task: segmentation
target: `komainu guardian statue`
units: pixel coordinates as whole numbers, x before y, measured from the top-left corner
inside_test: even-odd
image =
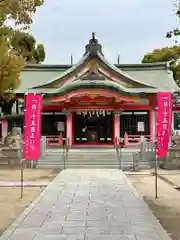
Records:
[[[172,132],[171,141],[170,145],[169,146],[168,156],[166,158],[162,167],[162,168],[171,170],[175,170],[180,169],[180,136],[178,132]]]
[[[15,164],[19,164],[21,160],[23,149],[23,138],[21,132],[21,128],[15,127],[13,127],[12,132],[8,133],[6,137],[5,138],[3,143],[1,143],[0,148],[0,159],[3,160],[7,160],[9,164],[13,165]]]

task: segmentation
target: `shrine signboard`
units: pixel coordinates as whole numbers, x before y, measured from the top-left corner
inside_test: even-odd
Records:
[[[157,151],[156,153],[158,158],[166,157],[168,152],[168,147],[171,133],[172,117],[172,96],[170,92],[159,92],[157,95],[157,127],[156,131],[157,137]]]
[[[42,105],[42,96],[39,94],[36,94],[30,93],[26,95],[25,102],[25,115],[24,134],[24,160],[39,160],[40,154],[40,147],[41,129],[41,125]]]

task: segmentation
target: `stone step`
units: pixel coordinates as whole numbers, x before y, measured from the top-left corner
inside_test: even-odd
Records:
[[[68,169],[66,168],[71,169],[84,169],[82,168],[87,169],[98,169],[102,168],[102,169],[106,168],[109,169],[107,168],[112,169],[119,169],[119,166],[117,165],[112,166],[114,165],[71,165],[67,166],[67,164],[65,168]],[[43,165],[43,167],[38,166],[38,168],[57,168],[64,169],[64,167],[62,166],[57,166],[47,165]]]
[[[85,157],[83,156],[89,157],[93,157],[91,156],[95,157],[97,156],[100,157],[107,157],[105,156],[110,157],[116,157],[117,155],[116,153],[112,154],[86,154],[82,153],[84,154],[68,154],[68,157]],[[67,154],[60,154],[56,155],[54,154],[52,155],[45,155],[43,156],[55,158],[64,156],[65,155]],[[132,156],[130,155],[125,155],[128,156]]]
[[[70,149],[68,153],[68,158],[65,163],[65,167],[68,168],[114,168],[119,169],[120,164],[123,170],[124,169],[128,169],[132,170],[133,166],[133,153],[131,152],[123,152],[121,156],[118,160],[117,157],[117,153],[114,148],[110,149],[96,148],[89,149],[85,148],[86,149]],[[42,168],[48,168],[52,167],[64,169],[64,160],[63,151],[59,150],[55,152],[46,152],[46,154],[43,159],[41,159],[38,163],[37,167]],[[143,161],[139,163],[139,168],[142,168],[147,169],[149,166],[147,162]]]
[[[120,166],[118,165],[65,165],[65,168],[72,169],[79,169],[77,168],[81,169],[85,168],[90,169],[98,169],[103,168],[101,169],[107,168],[112,169],[110,168],[115,169],[120,169]],[[38,165],[37,168],[55,168],[64,169],[64,165],[54,165],[48,164],[50,165]],[[131,166],[121,166],[121,169],[125,171],[133,171],[133,167]],[[137,169],[142,170],[150,169],[149,168],[149,166],[144,167],[142,166],[141,166]]]
[[[82,162],[87,163],[87,162],[94,163],[99,162],[101,163],[106,162],[110,163],[117,162],[121,162],[123,164],[133,164],[133,161],[129,160],[118,161],[117,159],[99,159],[101,158],[97,159],[99,158],[95,159],[89,159],[83,158],[85,159],[69,159],[65,161],[68,162],[77,162],[77,163],[79,162],[84,163]],[[55,162],[56,163],[60,162],[64,162],[64,159],[43,159],[38,162],[39,164],[42,163],[51,162],[51,163]],[[148,162],[146,161],[141,161],[137,164],[148,164]]]
[[[103,162],[105,163],[99,162],[94,163],[86,162],[78,162],[80,163],[76,162],[65,162],[65,165],[107,165],[105,164],[111,165],[115,165],[130,166],[134,166],[131,164],[121,164],[117,162],[110,163],[108,162]],[[52,162],[42,162],[36,165],[42,166],[45,165],[63,165],[64,167],[64,163]],[[147,166],[145,165],[139,165],[142,166]]]
[[[94,163],[86,162],[66,162],[65,164],[68,165],[107,165],[105,164],[112,165],[119,165],[119,163],[117,162],[110,163],[108,162],[103,162],[105,163],[99,162]],[[61,163],[55,162],[50,162],[42,163],[42,162],[37,165],[44,165],[42,164],[47,165],[64,165],[64,163],[65,162],[59,162]]]
[[[91,162],[87,161],[66,161],[65,164],[73,164],[82,165],[89,164],[93,165],[94,163],[94,165],[99,164],[103,165],[104,164],[113,164],[111,165],[118,164],[118,165],[121,164],[123,166],[133,166],[133,163],[131,162],[121,162],[121,163],[117,161],[103,161],[105,162],[101,161],[95,161]],[[64,165],[64,161],[47,161],[49,162],[44,161],[40,161],[39,163],[38,161],[38,165],[48,164],[57,165]],[[138,164],[140,165],[138,166],[148,166],[148,163],[142,162]]]
[[[91,161],[89,162],[94,161],[117,161],[117,159],[115,158],[99,158],[101,157],[93,158],[86,158],[88,157],[81,158],[75,157],[77,158],[68,158],[68,161]]]
[[[102,157],[117,157],[117,154],[115,153],[111,154],[113,153],[109,154],[97,154],[93,153],[91,154],[87,154],[81,153],[83,154],[68,154],[68,157],[85,157],[83,156],[92,157],[97,157],[95,156]],[[53,155],[49,154],[46,154],[45,157],[54,158],[63,157],[63,154],[51,154]],[[132,154],[129,154],[125,153],[124,155],[123,153],[123,157],[131,157],[132,159]]]
[[[101,163],[106,162],[110,163],[117,162],[119,163],[121,161],[106,159],[102,160],[98,159],[89,160],[85,159],[68,159],[70,160],[65,160],[67,162],[72,162],[74,163],[79,162],[84,163],[82,162],[86,163],[90,162],[88,163],[94,163],[99,162]],[[41,160],[37,163],[41,163],[44,162],[42,163],[51,162],[64,162],[64,161],[64,159],[59,160],[55,160],[49,159],[51,160]],[[121,162],[124,163],[132,163],[131,161],[127,161],[125,162]]]
[[[93,153],[99,153],[103,154],[110,153],[116,153],[116,151],[114,150],[89,150],[91,151],[88,150],[84,151],[86,150],[78,151],[73,151],[69,150],[69,154],[79,154],[84,153],[88,154]]]

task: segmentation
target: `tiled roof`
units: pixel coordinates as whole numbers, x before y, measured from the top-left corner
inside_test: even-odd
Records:
[[[115,74],[119,74],[120,78],[126,79],[124,81],[142,85],[142,88],[146,88],[142,91],[153,92],[153,87],[158,91],[168,91],[173,92],[180,91],[174,80],[171,72],[169,71],[166,63],[140,64],[123,64],[115,65],[108,62],[105,58],[101,50],[101,46],[96,39],[91,39],[86,47],[86,51],[84,55],[81,60],[74,65],[38,65],[34,64],[25,66],[25,68],[20,77],[20,81],[21,83],[19,87],[16,91],[18,93],[22,93],[30,91],[30,89],[39,88],[47,92],[53,91],[53,89],[45,90],[45,88],[48,88],[50,83],[60,82],[64,80],[64,76],[65,77],[74,72],[79,68],[87,61],[93,59],[99,59],[103,65],[108,67],[110,71],[114,72]]]

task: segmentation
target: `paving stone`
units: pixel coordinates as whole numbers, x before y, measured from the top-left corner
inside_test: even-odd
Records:
[[[68,220],[64,221],[63,220],[62,225],[68,227],[66,226],[77,227],[85,227],[86,225],[86,221],[84,220],[80,221],[82,220],[72,221],[66,221]]]
[[[107,215],[103,214],[105,215],[101,214],[98,213],[98,212],[95,214],[91,214],[86,216],[86,220],[92,220],[90,221],[94,220],[98,220],[103,221],[107,219]]]
[[[56,222],[52,221],[48,221],[50,222],[44,222],[41,227],[39,231],[39,233],[44,234],[61,234],[63,228],[63,224],[57,221]]]
[[[84,240],[84,235],[81,236],[77,235],[78,236],[72,235],[50,235],[46,236],[48,235],[42,235],[40,234],[36,236],[33,240]]]
[[[161,240],[159,239],[165,240],[156,234],[152,233],[153,234],[149,233],[150,234],[146,233],[138,233],[135,235],[137,240],[144,240],[142,239],[149,240]]]
[[[85,240],[136,240],[136,239],[133,235],[129,236],[115,235],[86,235]]]
[[[86,228],[85,226],[81,227],[83,226],[68,226],[64,225],[62,230],[62,234],[69,235],[73,235],[84,234],[86,229]]]
[[[88,236],[88,234],[95,235],[109,235],[110,234],[110,230],[109,227],[105,227],[99,226],[97,227],[87,227],[86,232]]]
[[[82,170],[78,169],[74,170],[69,169],[61,172],[47,188],[39,200],[36,200],[29,210],[26,210],[24,214],[0,237],[0,240],[63,240],[152,240],[170,240],[169,236],[158,222],[141,197],[133,187],[129,184],[127,179],[121,171],[117,170]]]
[[[42,216],[44,217],[39,217],[36,215],[33,216],[35,217],[29,217],[28,215],[26,219],[25,217],[25,219],[20,225],[20,227],[25,228],[40,227],[46,219],[48,217]]]
[[[70,212],[75,211],[83,211],[87,212],[88,208],[88,204],[84,205],[76,204],[71,204],[70,208],[69,209]]]
[[[73,212],[69,212],[66,218],[67,221],[73,221],[82,220],[82,222],[85,218],[86,220],[86,215],[87,215],[86,211],[81,212],[83,211],[75,211]]]
[[[13,234],[7,239],[10,240],[25,240],[23,239],[29,240],[33,240],[35,236],[35,232],[32,231],[32,229],[18,229],[16,230],[15,230]]]
[[[109,220],[108,222],[107,219],[102,221],[100,220],[90,220],[86,221],[86,226],[89,227],[101,227],[99,228],[104,227],[108,228],[110,224]]]
[[[121,225],[123,226],[112,226],[109,228],[111,236],[112,235],[133,235],[133,231],[130,225],[124,226],[126,225]]]
[[[56,212],[51,212],[47,220],[48,221],[63,221],[67,218],[68,214],[69,213],[64,212],[66,213],[60,213],[60,214]]]

